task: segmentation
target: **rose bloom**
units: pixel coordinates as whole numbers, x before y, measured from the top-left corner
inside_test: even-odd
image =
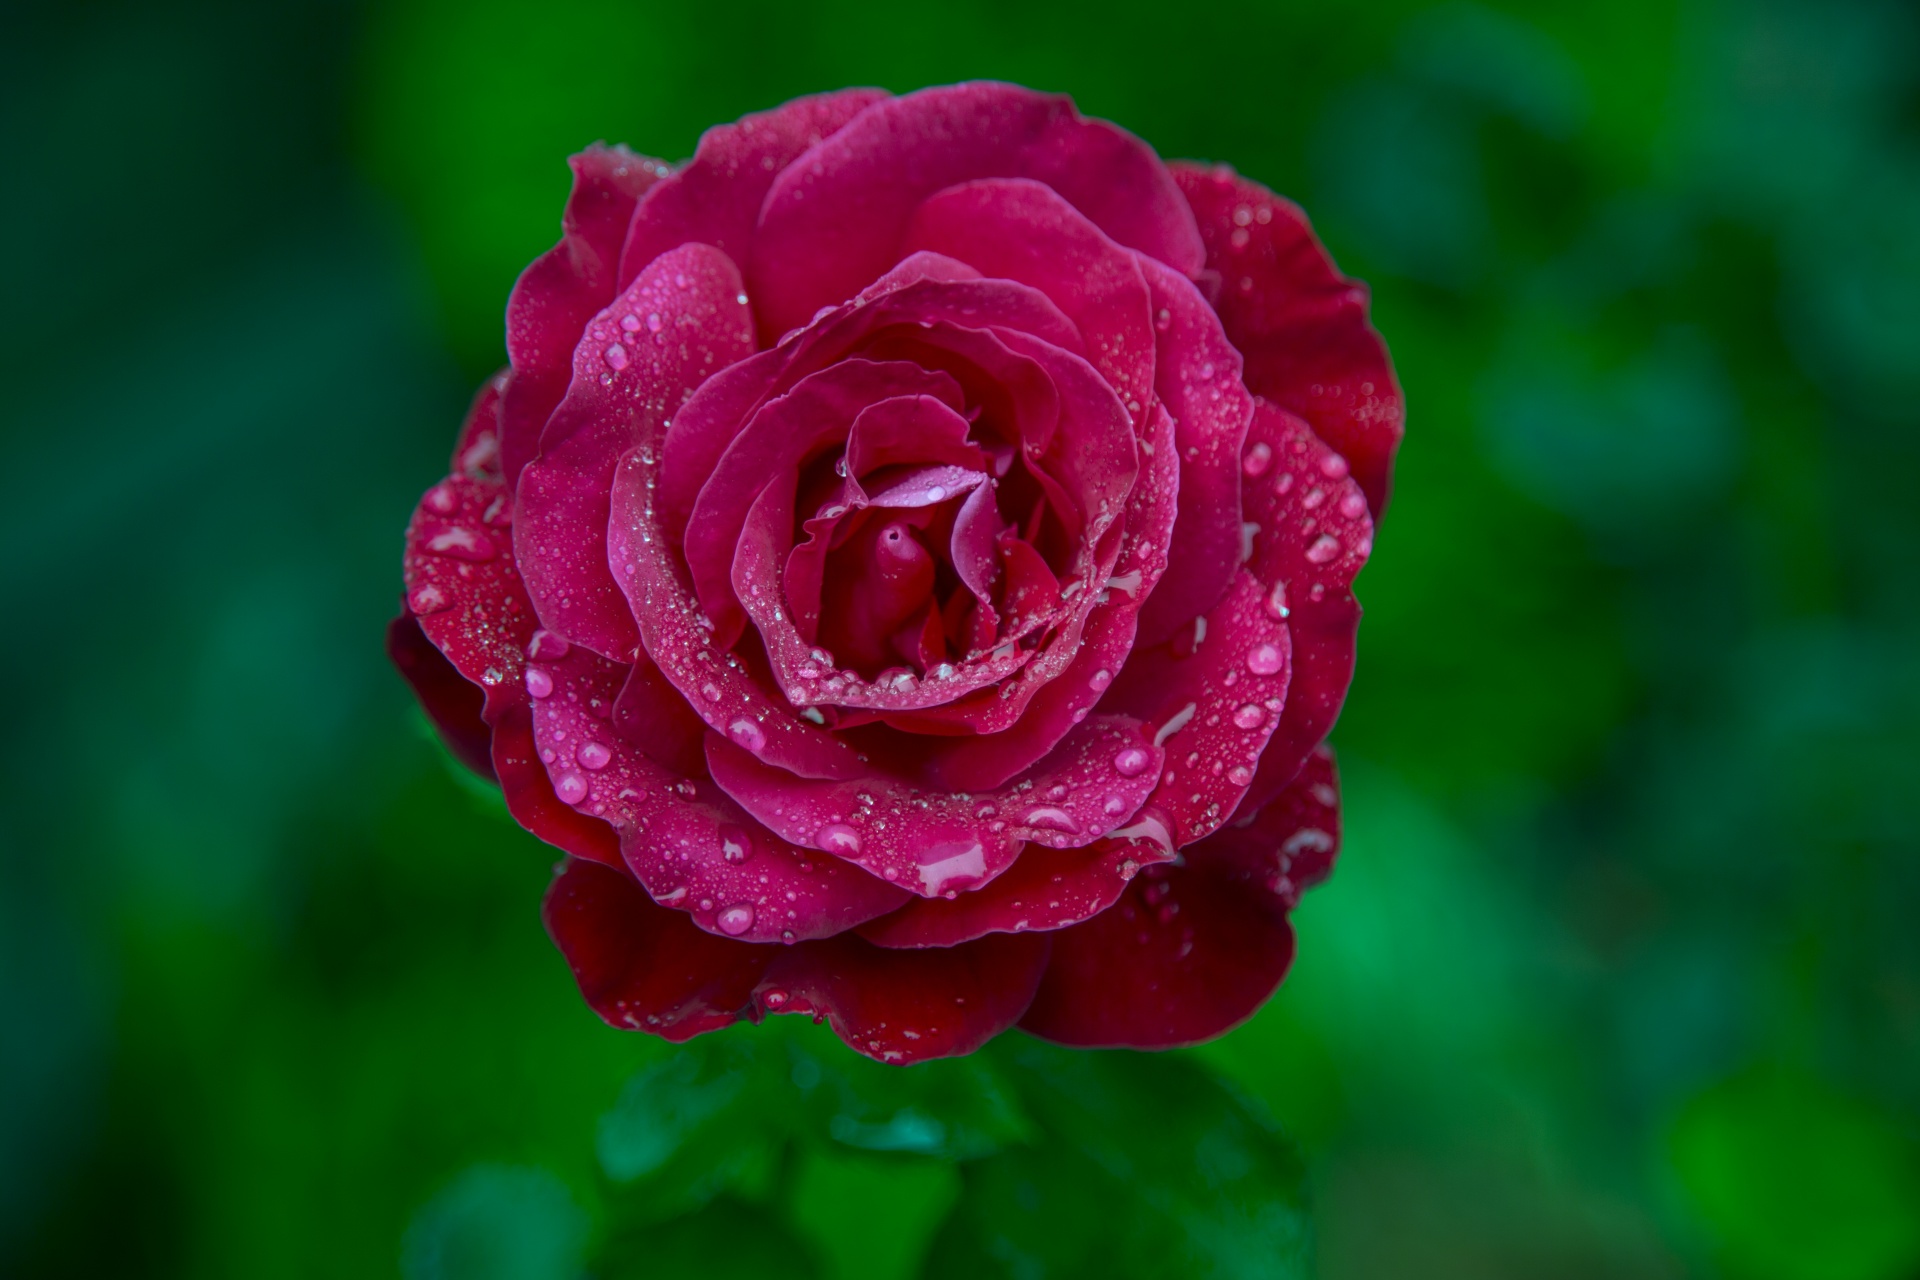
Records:
[[[591,1006],[608,1022],[677,1040],[773,1012],[812,1014],[862,1054],[895,1063],[969,1052],[1012,1025],[1069,1045],[1160,1047],[1203,1041],[1246,1019],[1277,986],[1294,953],[1288,911],[1329,869],[1338,845],[1338,789],[1326,737],[1350,683],[1359,610],[1350,591],[1386,496],[1403,403],[1362,287],[1338,274],[1297,207],[1223,167],[1163,163],[1144,142],[1056,97],[993,82],[893,95],[860,89],[806,98],[710,131],[680,168],[600,145],[575,157],[562,241],[523,273],[507,305],[508,366],[478,393],[444,479],[426,492],[407,530],[405,607],[388,647],[453,752],[499,785],[516,820],[568,854],[547,896],[544,919]]]

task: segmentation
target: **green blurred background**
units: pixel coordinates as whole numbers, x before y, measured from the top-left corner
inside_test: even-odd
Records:
[[[1009,1275],[1098,1273],[1091,1245],[1128,1204],[1088,1193],[1065,1154],[1099,1150],[1004,1123],[985,1147],[925,1138],[924,1116],[814,1036],[743,1031],[686,1059],[592,1019],[540,929],[536,904],[553,859],[447,765],[380,653],[409,505],[436,478],[470,388],[502,360],[501,308],[517,270],[556,238],[569,152],[598,137],[684,158],[704,126],[820,88],[998,76],[1068,93],[1172,155],[1223,159],[1304,203],[1344,269],[1369,281],[1411,405],[1394,502],[1365,575],[1360,673],[1335,739],[1346,771],[1350,837],[1336,876],[1300,909],[1300,961],[1279,997],[1229,1038],[1173,1059],[1096,1058],[1127,1077],[1104,1124],[1162,1139],[1200,1178],[1260,1178],[1169,1097],[1213,1097],[1241,1127],[1276,1116],[1306,1167],[1303,1193],[1270,1133],[1272,1204],[1307,1215],[1324,1277],[1721,1276],[1759,1280],[1907,1280],[1920,1275],[1920,105],[1920,26],[1912,6],[1823,0],[1596,0],[1538,5],[1285,3],[658,4],[627,0],[15,4],[0,43],[0,376],[8,482],[0,516],[7,715],[0,760],[0,1266],[7,1275],[198,1276],[902,1276],[963,1271],[969,1247]],[[825,1069],[866,1080],[761,1167],[697,1124],[733,1080],[777,1113]],[[665,1143],[706,1171],[678,1224],[622,1189]],[[994,1224],[1058,1195],[1051,1262],[995,1244]],[[1014,1039],[978,1064],[1016,1083],[1079,1070]],[[1299,1274],[1299,1254],[1220,1263],[1217,1275]],[[978,1155],[996,1142],[1030,1162],[998,1191]]]

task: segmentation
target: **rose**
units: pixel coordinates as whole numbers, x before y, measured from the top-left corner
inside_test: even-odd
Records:
[[[1360,287],[1337,274],[1296,207],[1225,169],[1163,164],[1143,142],[1053,96],[979,82],[896,97],[860,89],[806,99],[710,131],[678,170],[602,145],[576,156],[562,242],[523,273],[507,309],[510,365],[477,396],[446,478],[426,493],[407,531],[406,602],[389,647],[455,754],[498,780],[517,821],[571,855],[548,892],[545,919],[589,1003],[609,1022],[678,1039],[768,1012],[812,1012],[861,1053],[896,1063],[970,1051],[1014,1023],[1065,1044],[1167,1046],[1213,1037],[1257,1009],[1290,964],[1295,895],[1328,872],[1337,845],[1337,791],[1325,738],[1350,680],[1358,609],[1348,588],[1367,555],[1400,433],[1400,396]]]

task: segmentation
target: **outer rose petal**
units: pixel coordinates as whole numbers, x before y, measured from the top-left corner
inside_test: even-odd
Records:
[[[575,181],[563,218],[563,240],[527,268],[516,283],[507,309],[507,348],[514,375],[506,395],[503,416],[502,473],[510,485],[538,450],[544,425],[567,389],[574,349],[585,321],[609,302],[615,293],[615,270],[637,199],[668,171],[662,163],[638,156],[624,148],[596,145],[569,159]]]
[[[892,951],[879,948],[853,934],[776,952],[755,997],[759,1006],[772,1011],[824,1014],[842,1040],[857,1051],[881,1061],[900,1064],[970,1053],[1012,1025],[1026,1010],[1048,961],[1048,934],[994,935],[954,947],[916,951]]]
[[[572,859],[561,868],[546,895],[543,911],[546,928],[566,959],[587,1002],[611,1026],[646,1030],[676,1043],[731,1024],[749,1006],[752,992],[777,949],[734,942],[702,933],[686,915],[658,906],[623,872]]]
[[[1141,867],[1169,860],[1175,855],[1146,839],[1103,839],[1081,849],[1057,850],[1030,845],[1006,872],[985,885],[952,898],[917,898],[895,911],[860,927],[859,934],[887,948],[949,947],[990,934],[1056,930],[1089,919],[1112,906]]]
[[[548,628],[613,660],[627,661],[638,639],[635,624],[608,563],[609,495],[618,458],[632,445],[658,437],[666,420],[707,376],[752,352],[750,327],[735,266],[716,250],[696,243],[662,254],[608,307],[589,322],[573,355],[573,382],[545,432],[540,456],[524,469],[517,494],[515,556],[537,611]]]
[[[657,902],[689,914],[702,929],[747,942],[787,942],[836,934],[897,907],[909,895],[839,860],[791,846],[760,826],[704,776],[686,777],[667,770],[619,733],[614,710],[629,671],[577,647],[554,659],[537,661],[529,673],[543,692],[533,703],[539,753],[557,795],[578,812],[613,823],[626,864]]]
[[[510,813],[521,826],[542,840],[580,858],[615,867],[621,865],[618,840],[613,828],[599,818],[575,810],[557,796],[548,774],[538,758],[531,710],[523,696],[520,701],[504,709],[493,721],[492,762]]]
[[[1300,794],[1281,797],[1277,817],[1294,826],[1284,836],[1273,826],[1263,831],[1271,842],[1262,856],[1241,833],[1230,829],[1186,850],[1187,865],[1150,868],[1133,882],[1116,906],[1085,923],[1053,933],[1054,949],[1045,979],[1021,1025],[1032,1033],[1060,1043],[1085,1047],[1165,1048],[1199,1042],[1219,1035],[1250,1016],[1274,991],[1294,955],[1294,935],[1286,917],[1298,888],[1284,870],[1303,854],[1325,866],[1338,846],[1337,805],[1330,759],[1324,752],[1296,784]]]
[[[901,238],[917,204],[942,188],[979,178],[1028,177],[1052,187],[1118,243],[1151,255],[1192,276],[1204,260],[1192,217],[1163,166],[1147,145],[1107,122],[1080,118],[1069,100],[1006,84],[978,82],[927,89],[875,105],[784,170],[767,195],[748,272],[764,332],[776,335],[805,322],[822,306],[838,305],[900,258]]]
[[[1252,399],[1241,380],[1241,361],[1213,312],[1191,282],[1162,265],[1143,259],[1141,263],[1150,287],[1159,341],[1154,388],[1161,402],[1175,420],[1180,469],[1178,511],[1167,553],[1167,573],[1148,597],[1140,615],[1140,644],[1156,646],[1218,604],[1232,583],[1241,555],[1240,451],[1252,413]]]
[[[1106,378],[1138,421],[1152,394],[1155,355],[1147,287],[1133,254],[1113,242],[1055,191],[1030,179],[983,179],[953,187],[929,197],[915,210],[904,233],[904,252],[932,251],[963,261],[990,277],[1013,279],[1045,292],[1079,328],[1089,361]]]
[[[386,646],[391,660],[406,680],[450,751],[468,767],[489,780],[495,778],[490,756],[492,731],[482,718],[484,699],[480,686],[470,682],[427,640],[415,616],[405,611],[389,623]]]
[[[1240,808],[1243,813],[1260,808],[1295,776],[1311,750],[1329,734],[1341,709],[1354,669],[1355,641],[1361,610],[1350,589],[1371,550],[1372,525],[1363,495],[1347,470],[1346,460],[1323,443],[1302,421],[1265,401],[1258,400],[1246,463],[1259,474],[1249,476],[1245,488],[1247,517],[1257,526],[1251,570],[1269,587],[1268,608],[1286,611],[1292,644],[1292,674],[1284,710]]]
[[[1207,247],[1207,267],[1222,278],[1216,306],[1228,335],[1246,358],[1245,381],[1250,390],[1305,418],[1318,436],[1347,458],[1376,516],[1385,508],[1394,456],[1403,433],[1404,401],[1383,342],[1367,321],[1367,288],[1339,274],[1298,207],[1225,167],[1177,163],[1172,170],[1196,217]]]
[[[706,130],[690,163],[655,186],[634,212],[620,260],[619,282],[622,289],[657,255],[692,241],[717,246],[738,264],[748,261],[754,230],[765,195],[779,172],[807,149],[830,136],[868,106],[889,96],[885,90],[856,88],[792,100],[776,108]]]

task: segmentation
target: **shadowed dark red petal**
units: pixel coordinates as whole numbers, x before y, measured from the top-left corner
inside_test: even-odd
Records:
[[[613,1027],[646,1030],[676,1043],[731,1024],[748,1008],[754,989],[778,949],[735,942],[701,932],[686,915],[656,905],[624,872],[569,859],[549,887],[542,911],[547,930],[567,961],[589,1006]]]
[[[630,446],[657,439],[667,419],[706,377],[752,352],[750,326],[734,264],[715,249],[696,243],[662,254],[608,307],[590,320],[573,355],[573,381],[547,427],[539,457],[524,469],[516,496],[515,557],[534,605],[547,628],[614,660],[627,661],[639,637],[625,597],[615,583],[608,559],[609,493],[617,460]]]
[[[910,951],[886,950],[851,934],[777,951],[755,993],[755,1002],[766,1011],[823,1014],[839,1037],[858,1052],[886,1063],[903,1064],[971,1053],[1013,1024],[1027,1008],[1047,963],[1048,934],[992,935],[954,947]]]
[[[1309,753],[1333,728],[1351,681],[1360,611],[1351,586],[1371,551],[1372,523],[1361,491],[1347,471],[1347,463],[1297,418],[1259,399],[1247,447],[1245,497],[1247,518],[1258,526],[1250,569],[1269,587],[1268,612],[1285,612],[1291,643],[1291,674],[1285,710],[1240,806],[1243,813],[1261,807],[1296,775]]]
[[[388,623],[387,650],[391,661],[407,681],[448,749],[471,770],[491,780],[495,777],[491,761],[491,730],[482,718],[484,700],[481,688],[465,679],[424,635],[415,616],[406,611]]]
[[[929,250],[964,261],[987,276],[1017,280],[1045,292],[1079,328],[1089,360],[1138,419],[1153,394],[1154,345],[1147,288],[1134,254],[1113,242],[1055,191],[1028,178],[974,180],[932,195],[915,210],[904,234],[904,251]]]
[[[1192,208],[1206,246],[1207,267],[1222,278],[1216,306],[1229,338],[1245,357],[1247,388],[1304,418],[1319,437],[1348,459],[1376,517],[1388,500],[1393,458],[1403,433],[1404,401],[1383,342],[1367,320],[1367,288],[1340,275],[1297,206],[1223,166],[1207,167],[1184,162],[1173,165],[1176,180]]]
[[[1114,907],[1084,923],[1055,933],[1050,967],[1021,1027],[1055,1042],[1084,1047],[1168,1048],[1213,1038],[1248,1018],[1272,994],[1291,963],[1295,939],[1286,917],[1302,887],[1324,876],[1339,846],[1338,798],[1330,754],[1321,751],[1290,789],[1253,823],[1224,830],[1184,851],[1185,865],[1148,868],[1135,879]]]
[[[917,204],[946,187],[981,178],[1027,177],[1050,186],[1117,242],[1155,257],[1190,276],[1199,272],[1204,256],[1190,212],[1161,162],[1147,145],[1107,122],[1081,118],[1068,100],[1005,84],[977,82],[929,89],[876,104],[784,170],[766,196],[749,271],[763,333],[778,334],[806,322],[820,307],[840,304],[900,258],[902,236]]]
[[[705,776],[672,774],[620,733],[612,715],[629,671],[578,646],[552,659],[536,659],[530,670],[537,749],[558,798],[579,813],[613,824],[625,863],[658,903],[689,914],[703,930],[748,942],[785,942],[834,935],[897,907],[908,895],[844,862],[787,844],[755,822]]]
[[[504,397],[502,417],[502,473],[511,487],[525,463],[537,453],[545,423],[565,393],[571,376],[573,353],[584,324],[614,297],[620,253],[638,198],[668,171],[664,165],[621,148],[596,145],[569,159],[575,181],[563,218],[563,239],[524,270],[510,297],[507,312],[507,349],[514,375]]]
[[[1241,361],[1211,308],[1190,281],[1160,264],[1143,259],[1142,266],[1151,291],[1159,344],[1155,370],[1155,391],[1175,422],[1180,471],[1177,516],[1167,554],[1167,571],[1140,611],[1139,644],[1156,646],[1220,602],[1243,558],[1239,457],[1252,412],[1252,397],[1241,382]]]
[[[894,912],[859,927],[859,934],[887,948],[951,947],[988,934],[1055,930],[1087,920],[1112,906],[1141,867],[1167,861],[1174,855],[1145,839],[1103,839],[1081,849],[1059,850],[1030,845],[1005,873],[979,888],[948,898],[915,898]]]
[[[754,228],[766,193],[780,171],[806,150],[832,134],[868,106],[889,96],[884,90],[855,88],[792,100],[776,108],[706,130],[691,161],[651,189],[635,211],[620,260],[619,286],[624,287],[656,256],[686,243],[699,242],[718,247],[737,263],[748,262]]]
[[[598,818],[578,812],[556,795],[548,774],[537,754],[532,713],[524,694],[519,702],[504,708],[493,720],[492,762],[511,816],[525,829],[542,840],[579,858],[616,867],[621,865],[618,839],[612,827]]]

